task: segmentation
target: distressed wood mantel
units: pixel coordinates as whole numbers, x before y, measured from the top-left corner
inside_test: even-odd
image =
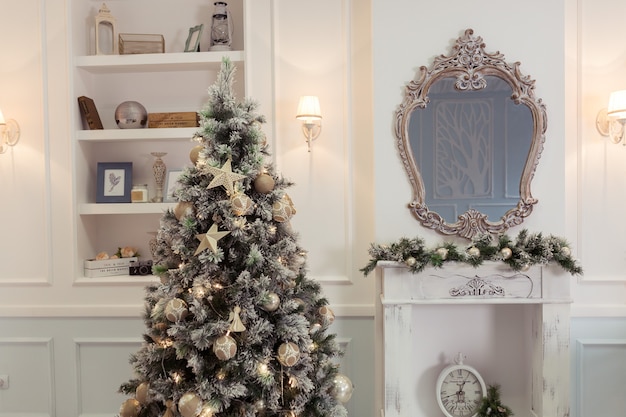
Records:
[[[415,353],[418,343],[436,343],[436,337],[430,337],[428,332],[443,332],[447,330],[421,327],[414,322],[422,307],[435,305],[448,306],[525,305],[532,323],[523,330],[529,333],[523,336],[532,350],[526,357],[531,358],[528,364],[529,400],[523,409],[514,409],[515,416],[546,417],[569,417],[569,387],[570,277],[566,274],[547,274],[542,266],[534,266],[523,272],[513,271],[502,262],[488,262],[477,268],[464,264],[448,263],[442,268],[428,268],[417,274],[411,273],[403,264],[381,260],[376,267],[377,296],[376,305],[376,372],[377,390],[376,407],[382,417],[427,417],[420,402],[435,396],[435,380],[430,384],[431,375],[416,375],[411,370],[416,361],[430,360]],[[444,416],[440,412],[429,417]],[[442,350],[451,346],[441,346]]]

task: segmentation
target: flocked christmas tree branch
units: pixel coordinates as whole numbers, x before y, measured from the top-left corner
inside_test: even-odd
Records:
[[[523,271],[536,264],[543,265],[555,263],[573,275],[582,275],[583,269],[572,256],[568,243],[563,239],[552,235],[545,237],[540,233],[531,234],[526,230],[522,230],[514,240],[505,234],[494,240],[490,235],[483,235],[473,240],[465,247],[459,247],[452,243],[446,242],[432,249],[425,248],[423,239],[418,237],[410,239],[404,237],[395,242],[388,245],[372,244],[369,249],[370,261],[361,271],[366,275],[373,271],[379,261],[392,261],[405,263],[411,272],[418,273],[428,266],[441,267],[447,262],[464,262],[476,267],[487,261],[500,261],[506,263],[515,271]]]

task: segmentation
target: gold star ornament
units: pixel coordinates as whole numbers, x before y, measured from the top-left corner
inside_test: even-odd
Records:
[[[229,158],[221,168],[208,166],[207,169],[214,177],[208,186],[209,189],[220,186],[224,186],[230,196],[234,194],[234,187],[233,182],[246,178],[246,176],[232,172],[231,164],[231,160]]]
[[[229,231],[218,231],[218,226],[214,223],[210,228],[205,234],[197,234],[196,237],[200,242],[200,243],[194,254],[194,256],[200,253],[209,247],[214,253],[217,252],[217,241],[230,233]]]

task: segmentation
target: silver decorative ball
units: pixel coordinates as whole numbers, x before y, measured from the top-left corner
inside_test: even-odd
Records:
[[[343,404],[347,403],[350,399],[352,395],[354,388],[353,384],[349,378],[342,374],[337,374],[333,380],[333,386],[332,393],[333,397]]]
[[[263,309],[269,312],[272,312],[277,310],[280,304],[280,300],[279,296],[275,293],[272,292],[267,295],[267,301],[266,299],[262,305]]]
[[[115,109],[115,120],[119,128],[125,129],[144,128],[147,124],[148,114],[146,108],[141,103],[134,101],[124,101]]]

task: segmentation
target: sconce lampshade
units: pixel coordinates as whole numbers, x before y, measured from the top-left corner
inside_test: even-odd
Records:
[[[5,119],[1,110],[0,111],[0,125],[5,125],[6,123]]]
[[[626,90],[621,90],[610,93],[609,103],[607,111],[607,116],[617,119],[626,119]]]
[[[319,100],[317,96],[301,96],[299,102],[296,118],[299,120],[309,120],[309,121],[322,119],[322,118]]]

